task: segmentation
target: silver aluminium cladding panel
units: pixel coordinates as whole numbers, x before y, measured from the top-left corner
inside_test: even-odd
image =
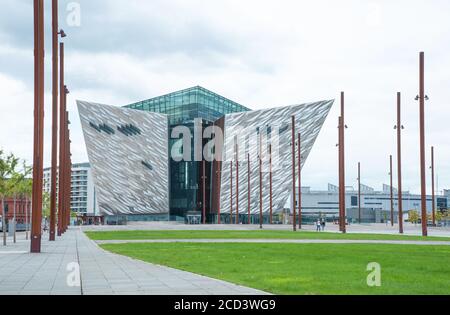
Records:
[[[110,215],[169,214],[168,121],[167,115],[86,102],[78,101],[78,108],[85,139],[88,155],[92,170],[100,211],[104,215]]]
[[[302,168],[334,102],[333,100],[270,109],[230,114],[225,116],[224,137],[224,144],[222,156],[221,184],[220,191],[220,207],[222,213],[236,212],[236,178],[240,179],[238,185],[239,196],[238,201],[239,213],[246,214],[248,210],[248,154],[250,154],[250,208],[252,215],[260,212],[260,198],[259,153],[262,152],[262,206],[264,215],[270,212],[270,163],[269,144],[272,143],[272,189],[273,213],[277,213],[283,210],[287,201],[292,196],[292,151],[291,147],[292,135],[292,116],[296,116],[296,141],[298,132],[301,132]],[[239,173],[236,172],[236,149],[238,153]],[[298,150],[296,145],[296,165],[298,156]],[[258,136],[261,130],[261,138]]]

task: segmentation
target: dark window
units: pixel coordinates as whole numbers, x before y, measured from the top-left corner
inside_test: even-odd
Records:
[[[153,169],[152,165],[151,164],[144,161],[142,161],[142,165],[143,165],[147,168],[152,171]]]
[[[118,126],[117,129],[122,133],[127,136],[141,135],[141,130],[135,126],[131,124],[127,124],[127,125]]]

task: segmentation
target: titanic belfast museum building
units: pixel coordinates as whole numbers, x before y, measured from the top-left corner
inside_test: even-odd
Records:
[[[260,217],[267,223],[269,214],[281,213],[292,196],[294,153],[297,173],[299,165],[303,166],[333,104],[333,100],[329,100],[260,110],[253,110],[198,86],[121,107],[82,101],[77,102],[94,183],[100,213],[107,218],[119,218],[130,221],[185,221],[189,217],[197,218],[198,222],[217,223],[237,222],[242,223],[259,223]]]

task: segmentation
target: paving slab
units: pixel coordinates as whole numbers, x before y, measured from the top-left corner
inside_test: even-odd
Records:
[[[164,295],[168,294],[181,295],[231,295],[236,294],[263,295],[267,293],[199,275],[170,268],[147,263],[111,253],[100,248],[96,243],[92,241],[78,228],[71,228],[54,242],[47,241],[48,235],[44,235],[42,241],[42,254],[29,254],[29,243],[20,233],[18,243],[9,242],[7,247],[0,247],[0,295],[126,295],[130,294],[143,295]],[[76,279],[78,275],[81,281],[79,286],[70,286],[67,281]],[[77,265],[79,271],[69,268]]]

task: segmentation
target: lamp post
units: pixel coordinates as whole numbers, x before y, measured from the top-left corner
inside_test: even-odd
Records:
[[[239,147],[237,141],[237,135],[235,138],[235,143],[236,149],[235,147],[236,161],[236,199],[236,214],[235,223],[238,224],[239,224]]]
[[[31,240],[30,252],[35,253],[41,253],[41,248],[42,201],[42,189],[43,167],[44,113],[44,23],[44,4],[43,0],[34,0],[34,127],[33,172],[32,217]]]
[[[393,128],[397,130],[397,158],[398,168],[397,172],[398,176],[398,206],[399,228],[399,233],[402,234],[403,232],[403,211],[402,188],[402,166],[401,161],[402,163],[401,144],[401,131],[405,128],[401,123],[401,93],[397,91],[397,125]]]
[[[65,97],[64,62],[64,43],[60,43],[60,114],[60,120],[59,147],[59,161],[58,200],[58,226],[57,235],[61,236],[63,232],[64,208],[64,200],[65,196],[64,187],[64,177],[66,160],[65,159],[65,153],[66,121],[66,116],[65,114],[66,110]]]
[[[70,124],[68,111],[66,111],[66,132],[67,136],[66,139],[67,143],[66,148],[67,149],[66,154],[66,176],[65,174],[66,184],[65,188],[66,190],[66,197],[65,201],[66,203],[65,212],[65,225],[64,232],[66,232],[70,224],[71,206],[71,168],[72,170],[71,163],[71,152],[70,148],[71,144],[69,126]],[[67,105],[66,97],[69,92],[66,86],[65,87],[64,103]]]
[[[230,161],[230,224],[234,223],[233,222],[233,161]]]
[[[248,153],[247,156],[247,165],[248,169],[247,174],[247,191],[248,189],[247,196],[247,213],[248,211],[247,223],[250,224],[251,222],[251,217],[250,219],[251,211],[251,194],[250,175],[251,171],[250,162],[250,153]]]
[[[259,132],[259,189],[260,209],[260,213],[259,217],[260,225],[260,229],[264,228],[263,227],[263,207],[262,188],[262,133],[260,129]]]
[[[302,230],[302,193],[301,188],[302,184],[301,175],[302,166],[301,163],[302,159],[301,140],[301,134],[299,130],[298,135],[298,185],[298,228]]]
[[[346,224],[345,219],[346,215],[345,202],[345,130],[347,127],[345,124],[344,112],[345,103],[344,92],[341,92],[341,115],[339,119],[339,146],[338,144],[339,150],[339,194],[340,224],[341,232],[346,234]]]
[[[393,158],[391,154],[390,157],[390,173],[389,171],[390,179],[390,210],[391,226],[394,226],[394,210],[393,191]]]
[[[218,221],[217,224],[221,224],[221,206],[220,193],[221,175],[221,168],[223,164],[222,162],[216,161],[217,168],[216,173],[216,188],[217,186],[216,192],[217,190],[216,199],[218,217]]]
[[[357,177],[358,183],[358,216],[359,224],[361,224],[361,178],[360,167],[361,165],[359,161],[358,164],[358,179]]]
[[[203,159],[202,162],[202,208],[203,220],[203,224],[206,224],[206,183],[206,172],[205,159]]]
[[[436,215],[435,211],[436,211],[435,191],[435,178],[434,151],[434,146],[432,146],[431,149],[431,173],[432,193],[432,223],[434,227],[436,224]]]
[[[56,213],[57,200],[56,197],[57,186],[56,181],[57,181],[58,163],[58,34],[63,38],[67,36],[63,30],[58,31],[58,0],[52,0],[52,147],[51,170],[51,182],[50,205],[50,218],[49,241],[55,241]]]
[[[424,52],[420,52],[420,63],[419,94],[416,98],[416,100],[419,100],[419,112],[420,118],[419,122],[420,128],[420,163],[421,185],[421,210],[422,232],[422,236],[427,236],[427,218],[426,195],[426,189],[425,152],[425,117],[424,104],[426,99],[427,101],[429,96],[425,95],[424,70]]]
[[[270,191],[269,193],[270,219],[270,224],[273,224],[273,185],[272,178],[273,180],[272,167],[272,144],[269,144],[269,182],[270,180],[269,187]]]
[[[295,117],[294,114],[291,118],[291,125],[292,131],[291,129],[292,134],[291,138],[292,158],[292,199],[293,221],[293,231],[296,231],[296,178],[296,150],[295,152],[296,146],[296,141],[295,136],[296,138],[295,125]]]

